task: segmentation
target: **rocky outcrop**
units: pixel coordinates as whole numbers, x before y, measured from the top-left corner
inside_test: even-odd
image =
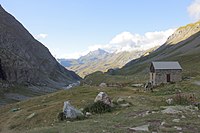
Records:
[[[177,29],[168,39],[166,43],[167,44],[176,44],[187,39],[193,35],[200,31],[200,21],[197,21],[199,22],[189,24],[185,26],[183,26]]]
[[[73,72],[66,69],[60,65],[45,46],[38,41],[24,28],[22,24],[17,21],[13,16],[8,13],[0,6],[0,62],[0,79],[8,81],[12,83],[18,83],[22,84],[25,83],[37,85],[43,85],[48,86],[54,88],[59,88],[67,85],[76,81],[80,80],[80,77]]]

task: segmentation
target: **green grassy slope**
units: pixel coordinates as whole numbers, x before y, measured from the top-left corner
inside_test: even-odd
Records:
[[[90,133],[97,132],[95,133],[110,132],[120,133],[123,132],[133,132],[129,128],[146,124],[150,124],[150,131],[167,132],[178,132],[173,126],[177,126],[182,128],[184,132],[198,132],[200,129],[199,125],[200,123],[198,116],[200,113],[199,111],[188,111],[175,115],[161,114],[162,106],[166,106],[165,100],[169,98],[174,96],[178,90],[185,94],[195,94],[195,101],[200,101],[200,93],[199,86],[193,84],[194,81],[199,81],[200,77],[198,77],[193,79],[174,84],[170,84],[156,88],[154,93],[150,92],[145,92],[138,88],[127,87],[119,88],[114,87],[110,88],[103,88],[88,86],[82,86],[66,91],[61,91],[54,93],[46,95],[33,98],[26,101],[8,105],[0,108],[0,132],[9,132],[14,133],[18,132],[23,133],[23,132],[34,133],[53,133],[57,132],[62,133],[68,132],[73,133]],[[82,108],[92,102],[96,96],[100,91],[104,91],[115,101],[120,97],[133,104],[133,106],[126,108],[117,109],[111,113],[107,113],[99,115],[97,114],[90,117],[84,120],[77,121],[71,122],[66,121],[60,122],[57,119],[58,113],[62,111],[63,101],[70,100],[72,104],[77,108]],[[35,113],[35,116],[30,119],[26,119],[31,113]],[[180,119],[180,123],[172,122],[173,119]],[[15,112],[10,111],[15,108],[20,108],[20,110]],[[163,122],[167,123],[161,129],[160,125]],[[145,115],[147,111],[154,112],[149,114]],[[186,118],[182,118],[183,114]]]

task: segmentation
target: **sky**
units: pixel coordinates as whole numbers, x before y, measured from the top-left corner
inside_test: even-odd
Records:
[[[88,53],[99,48],[103,49],[109,52],[116,52],[138,50],[145,50],[152,47],[163,44],[170,35],[179,27],[199,20],[200,16],[200,0],[121,0],[49,0],[0,0],[0,4],[10,13],[25,26],[25,27],[34,37],[45,45],[50,51],[55,58],[77,58]]]

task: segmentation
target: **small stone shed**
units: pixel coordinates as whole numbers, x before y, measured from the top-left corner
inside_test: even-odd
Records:
[[[150,66],[150,81],[153,86],[158,85],[162,83],[175,82],[181,81],[182,79],[182,68],[179,63],[179,62],[172,61],[170,62],[152,62]]]

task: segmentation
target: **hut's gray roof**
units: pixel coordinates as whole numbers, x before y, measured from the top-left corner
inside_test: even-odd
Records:
[[[156,70],[161,69],[166,69],[164,70],[169,69],[167,70],[171,69],[182,70],[182,68],[178,62],[152,62],[152,63],[154,67],[154,69],[158,69]]]

